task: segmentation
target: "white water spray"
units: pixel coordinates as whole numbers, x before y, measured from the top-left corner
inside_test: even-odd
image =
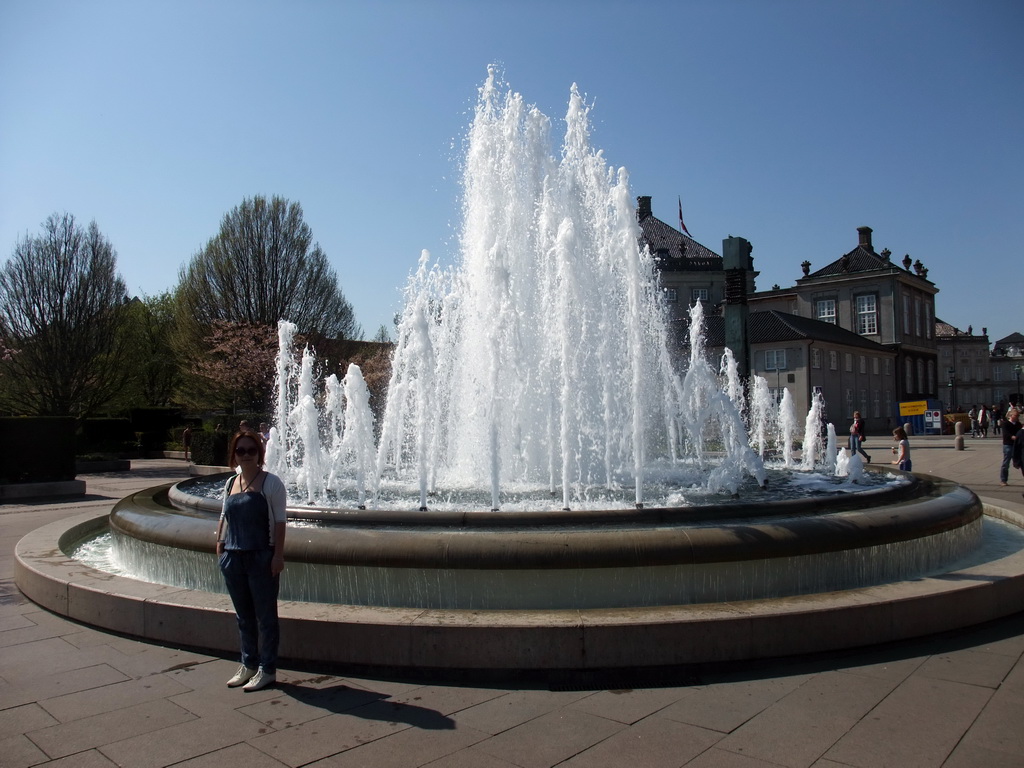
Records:
[[[551,120],[500,84],[492,71],[483,87],[469,135],[463,178],[463,220],[459,259],[450,270],[431,265],[425,251],[407,287],[372,476],[367,479],[376,498],[386,486],[416,485],[422,508],[433,495],[488,489],[490,508],[499,510],[509,489],[550,488],[568,509],[604,494],[630,493],[636,506],[644,505],[648,471],[656,463],[661,483],[673,466],[706,465],[705,444],[722,458],[706,475],[707,490],[735,493],[747,474],[764,483],[764,465],[750,448],[740,412],[741,392],[734,365],[726,371],[726,390],[703,356],[702,317],[699,303],[692,313],[690,364],[683,381],[672,367],[664,303],[651,253],[639,246],[640,231],[625,169],[612,169],[590,144],[589,107],[574,85],[570,92],[565,135],[558,157],[551,154]],[[300,394],[298,403],[279,403],[279,414],[290,414],[282,444],[314,457],[318,452],[308,445],[309,399]],[[314,493],[313,471],[289,460],[290,479]],[[338,467],[320,468],[327,476],[339,476]],[[290,383],[281,392],[298,390]]]

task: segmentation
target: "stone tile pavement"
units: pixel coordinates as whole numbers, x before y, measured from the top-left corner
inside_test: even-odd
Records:
[[[849,652],[598,677],[561,675],[517,682],[364,677],[347,670],[282,667],[277,687],[250,695],[224,686],[237,661],[193,650],[165,647],[100,631],[52,615],[24,599],[13,583],[13,549],[20,536],[48,522],[93,509],[100,513],[133,490],[186,476],[181,460],[134,461],[130,472],[88,475],[85,498],[0,505],[0,766],[151,767],[405,766],[485,768],[576,766],[727,768],[807,767],[1002,768],[1024,764],[1024,613],[968,630]],[[999,440],[967,439],[966,451],[953,451],[952,438],[913,437],[915,470],[958,479],[986,497],[1021,505],[1024,480],[1017,472],[1008,487],[998,486]],[[890,459],[888,441],[870,437],[866,449],[878,461]]]

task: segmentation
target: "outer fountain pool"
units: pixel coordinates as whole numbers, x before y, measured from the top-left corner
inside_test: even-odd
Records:
[[[643,607],[764,599],[869,586],[937,572],[976,549],[981,537],[981,505],[970,491],[946,482],[912,478],[856,493],[772,501],[764,499],[679,508],[506,512],[474,511],[290,510],[286,555],[289,566],[282,580],[282,600],[401,608],[479,610],[539,610]],[[116,561],[126,573],[156,583],[220,592],[222,579],[211,552],[220,501],[188,493],[202,482],[192,480],[122,499],[109,516]]]

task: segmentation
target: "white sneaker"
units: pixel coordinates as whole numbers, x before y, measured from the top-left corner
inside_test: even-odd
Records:
[[[250,681],[253,677],[257,675],[258,670],[247,667],[243,664],[227,682],[227,686],[232,688],[244,685]]]
[[[245,684],[243,690],[246,692],[253,692],[261,690],[275,683],[276,681],[276,673],[269,673],[260,668],[256,674]]]

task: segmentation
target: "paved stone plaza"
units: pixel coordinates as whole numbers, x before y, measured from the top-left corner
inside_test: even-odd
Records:
[[[13,581],[15,543],[25,534],[45,524],[82,512],[104,512],[127,493],[187,476],[182,460],[133,461],[131,472],[87,475],[87,496],[70,500],[0,505],[0,766],[138,767],[423,766],[476,768],[570,766],[730,768],[804,767],[999,768],[1024,764],[1024,613],[972,629],[857,651],[600,677],[556,675],[519,684],[482,679],[447,681],[352,676],[350,670],[281,666],[278,687],[251,694],[224,686],[238,660],[158,645],[91,629],[42,610],[21,595]],[[914,470],[965,482],[981,496],[1024,511],[1024,479],[1014,470],[1009,488],[998,486],[999,439],[967,439],[967,450],[955,451],[949,437],[913,437]],[[871,438],[865,448],[877,460],[889,461],[888,440]]]

